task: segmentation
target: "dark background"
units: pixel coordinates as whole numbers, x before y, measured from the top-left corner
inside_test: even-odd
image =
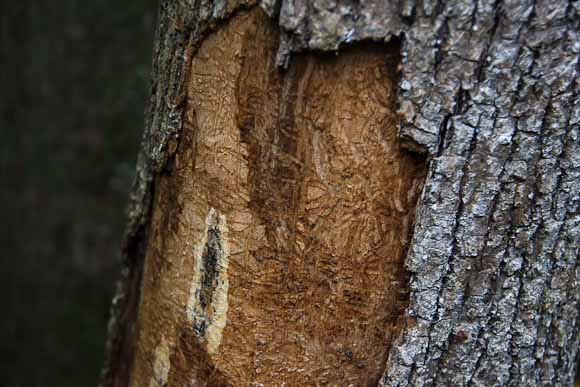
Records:
[[[103,357],[109,305],[119,267],[119,247],[125,222],[124,211],[133,177],[135,162],[143,126],[157,9],[156,0],[130,2],[111,0],[80,1],[76,0],[0,1],[0,201],[1,205],[0,240],[0,295],[0,373],[3,387],[38,387],[96,386]]]

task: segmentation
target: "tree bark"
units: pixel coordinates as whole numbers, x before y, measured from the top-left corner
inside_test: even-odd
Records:
[[[506,1],[342,1],[318,0],[199,2],[181,0],[161,4],[150,103],[124,249],[125,270],[113,305],[104,386],[282,385],[425,386],[571,386],[580,336],[578,326],[580,225],[578,59],[580,48],[578,6],[575,2],[510,0]]]

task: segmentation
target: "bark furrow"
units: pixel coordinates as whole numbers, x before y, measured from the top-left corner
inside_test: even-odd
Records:
[[[408,149],[428,155],[428,174],[416,208],[415,226],[405,265],[410,273],[410,297],[404,331],[390,350],[381,386],[571,386],[579,342],[580,264],[580,105],[578,72],[580,18],[578,1],[557,0],[476,0],[398,1],[269,0],[260,2],[281,32],[277,63],[287,67],[295,55],[305,51],[334,50],[361,41],[385,42],[397,37],[401,43],[401,74],[397,99],[400,117],[399,135]],[[104,379],[105,386],[126,386],[126,365],[132,355],[130,343],[139,295],[140,280],[156,182],[160,174],[171,174],[171,161],[179,147],[184,115],[187,72],[202,40],[235,12],[258,4],[233,0],[214,2],[183,0],[162,3],[155,55],[152,92],[124,251],[127,267],[112,316],[108,367]]]

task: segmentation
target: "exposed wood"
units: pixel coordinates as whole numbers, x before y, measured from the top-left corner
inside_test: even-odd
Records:
[[[106,359],[102,372],[101,385],[111,387],[123,387],[129,384],[129,373],[134,359],[135,325],[140,297],[143,268],[148,241],[153,199],[158,175],[164,172],[167,161],[171,159],[176,146],[169,146],[170,142],[175,144],[181,131],[187,73],[193,53],[205,35],[211,31],[219,21],[227,18],[238,9],[255,5],[253,1],[241,0],[229,3],[209,4],[194,7],[186,1],[161,1],[159,5],[158,23],[153,58],[151,95],[146,114],[141,150],[138,157],[135,179],[128,212],[128,219],[122,251],[123,265],[122,272],[112,304],[108,332]]]
[[[344,51],[343,55],[313,54],[295,57],[286,72],[278,70],[275,60],[278,43],[276,29],[258,7],[251,12],[239,14],[204,40],[191,65],[185,113],[185,126],[169,174],[159,180],[146,259],[136,359],[131,378],[132,386],[159,385],[183,386],[196,378],[198,385],[276,385],[283,381],[288,385],[377,385],[392,338],[398,334],[407,298],[403,258],[426,163],[397,146],[394,106],[398,46],[361,45]]]
[[[382,39],[402,30],[402,75],[398,100],[402,119],[400,134],[411,148],[428,153],[431,160],[407,262],[411,274],[411,298],[407,315],[416,319],[390,354],[383,383],[387,386],[566,386],[572,383],[580,336],[579,322],[580,248],[580,189],[578,72],[580,18],[577,2],[544,0],[539,1],[517,0],[480,2],[467,0],[441,1],[402,1],[382,8],[389,14],[391,5],[399,15],[384,15],[373,2],[317,0],[282,0],[279,23],[288,33],[282,55],[323,47],[335,48],[369,34],[361,24],[372,25],[387,18],[393,22],[372,30],[372,39]],[[337,20],[345,20],[349,28],[338,28]]]
[[[407,147],[428,156],[429,166],[406,261],[410,275],[408,308],[392,319],[407,323],[395,345],[384,340],[388,357],[381,386],[568,386],[572,381],[580,336],[579,323],[580,188],[578,70],[580,20],[577,3],[554,0],[486,2],[466,1],[372,1],[291,0],[262,2],[262,6],[277,23],[262,22],[259,26],[269,38],[251,40],[242,47],[240,35],[225,41],[220,58],[240,51],[221,76],[244,81],[216,86],[195,85],[194,76],[189,77],[187,58],[212,58],[196,50],[227,29],[218,24],[252,3],[167,3],[158,41],[163,43],[157,61],[152,118],[145,134],[141,173],[133,213],[129,239],[147,245],[135,230],[151,230],[160,234],[161,217],[171,218],[161,203],[179,204],[177,189],[193,182],[206,196],[189,195],[202,202],[187,223],[193,239],[178,241],[174,233],[165,235],[176,246],[186,242],[197,248],[197,262],[228,262],[228,269],[246,274],[227,277],[229,295],[236,277],[242,285],[273,272],[242,270],[253,266],[232,266],[230,234],[241,233],[233,239],[240,241],[252,234],[256,253],[284,252],[286,258],[310,225],[298,218],[309,213],[297,203],[308,203],[307,183],[318,174],[314,160],[317,126],[302,128],[300,118],[312,123],[325,105],[309,106],[289,121],[279,120],[291,112],[278,99],[280,95],[299,96],[317,76],[329,71],[329,63],[372,67],[384,49],[386,69],[396,57],[396,46],[382,43],[400,36],[402,73],[395,98],[392,73],[383,74],[373,84],[370,70],[361,78],[378,98],[377,107],[398,105],[401,121],[400,135]],[[185,292],[176,298],[148,293],[142,300],[183,314],[173,330],[151,329],[139,339],[145,341],[151,366],[146,370],[144,352],[137,358],[147,384],[153,372],[181,386],[187,377],[176,372],[195,364],[199,382],[231,384],[231,371],[222,374],[214,353],[228,342],[228,324],[224,324],[219,345],[208,345],[208,337],[219,337],[202,322],[213,319],[213,310],[206,305],[226,281],[219,269],[217,277],[199,269],[196,277],[211,284],[192,300]],[[205,138],[188,136],[209,126],[199,125],[201,106],[217,96],[215,90],[232,93],[233,104],[244,109],[233,119],[220,109],[209,120],[223,131],[241,128],[238,138],[229,134],[218,145],[239,144],[220,159],[201,158],[209,174],[219,176],[219,166],[231,158],[247,167],[231,170],[230,178],[247,181],[248,191],[235,191],[236,201],[226,201],[225,185],[178,177],[186,170],[182,152]],[[262,240],[253,231],[231,231],[232,208],[247,209],[251,216],[246,224],[264,227]],[[316,303],[318,272],[289,267],[287,285],[305,280]],[[327,154],[340,161],[339,168],[356,167],[358,161],[339,146],[348,136],[324,138],[335,145]],[[280,74],[272,63],[268,74],[254,62],[243,78],[245,51],[289,68]],[[347,359],[328,368],[339,386],[351,363]],[[335,233],[330,246],[344,242],[341,224],[331,217],[325,219]],[[244,297],[228,297],[228,309],[252,322],[250,309],[229,307]],[[169,262],[182,255],[162,254],[156,270],[177,271]],[[333,72],[334,89],[325,100],[340,98],[343,77]],[[249,326],[240,326],[236,344],[240,354],[244,347]],[[338,57],[333,59],[301,52],[337,49]],[[145,275],[144,291],[150,281],[171,281],[165,272],[157,276]],[[282,224],[288,232],[270,236],[266,230]],[[384,358],[386,352],[376,350],[365,367]],[[279,182],[276,166],[283,166],[290,181]],[[290,145],[290,152],[266,147],[265,143]],[[285,201],[295,217],[275,211]],[[364,200],[351,193],[344,197],[338,189],[340,201]],[[155,190],[155,217],[146,210]],[[357,41],[369,39],[381,43],[344,47]],[[352,279],[358,272],[354,266],[341,268],[337,276],[352,270]],[[389,291],[377,286],[368,292],[385,296]],[[287,307],[289,300],[279,296],[275,307]],[[376,158],[372,145],[365,142],[369,159]],[[266,108],[256,111],[252,99],[262,101]],[[159,310],[153,314],[144,307],[144,316],[166,316]],[[189,321],[192,331],[176,333]],[[190,99],[184,103],[185,85],[189,84]],[[352,383],[357,386],[371,380],[370,376]],[[374,211],[382,211],[385,201],[378,201]],[[160,246],[159,235],[148,246]],[[134,320],[128,319],[119,326],[132,326]],[[179,281],[191,281],[193,271]],[[368,175],[382,182],[385,175]],[[247,135],[250,127],[260,135]],[[286,381],[280,374],[276,385]],[[320,80],[322,90],[329,85]]]

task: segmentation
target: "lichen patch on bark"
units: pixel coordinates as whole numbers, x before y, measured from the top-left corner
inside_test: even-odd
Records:
[[[169,172],[158,178],[140,308],[137,352],[130,385],[139,387],[148,374],[153,345],[162,334],[169,342],[171,365],[168,386],[188,385],[194,377],[199,385],[271,386],[280,385],[376,385],[382,373],[390,344],[400,330],[407,301],[407,278],[403,263],[415,207],[426,169],[425,161],[400,149],[397,138],[397,117],[395,112],[396,72],[399,48],[396,44],[360,44],[333,54],[295,55],[285,72],[277,66],[278,30],[261,10],[257,8],[238,14],[205,39],[191,62],[181,138]]]

